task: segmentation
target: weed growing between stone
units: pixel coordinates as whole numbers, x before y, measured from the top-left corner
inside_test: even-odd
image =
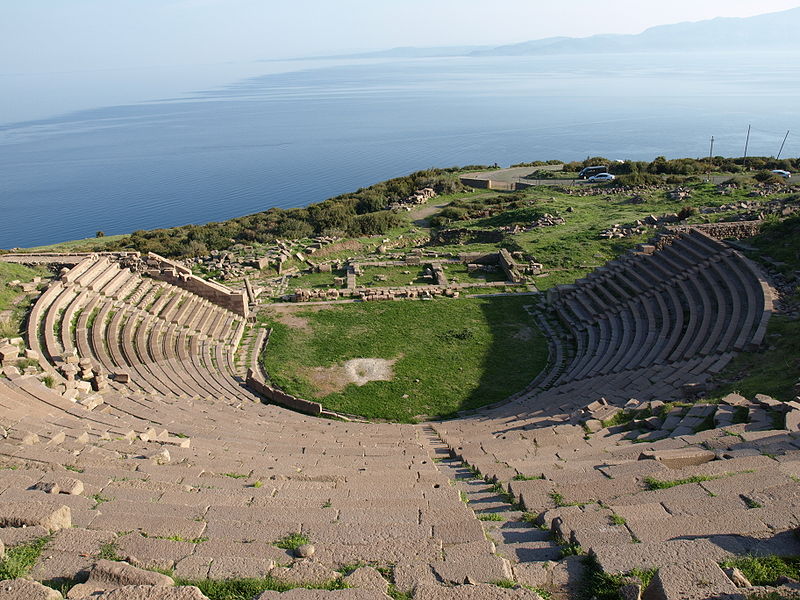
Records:
[[[0,561],[0,580],[13,579],[20,578],[26,576],[39,557],[44,547],[51,538],[50,536],[46,536],[25,544],[18,545],[7,550],[6,555],[4,560]]]

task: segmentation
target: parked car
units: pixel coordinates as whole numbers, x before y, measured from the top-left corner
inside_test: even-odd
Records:
[[[598,165],[586,167],[579,172],[578,177],[580,179],[587,179],[598,174],[606,173],[608,170],[608,165]]]
[[[596,175],[592,176],[587,179],[588,182],[601,182],[612,181],[616,178],[613,174],[607,173],[601,173]]]
[[[791,178],[791,173],[785,170],[775,169],[777,170],[772,170],[772,173],[781,177],[786,178],[786,179]]]

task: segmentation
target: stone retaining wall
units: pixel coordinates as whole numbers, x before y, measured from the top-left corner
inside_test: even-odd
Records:
[[[322,404],[313,402],[298,398],[274,388],[267,384],[263,379],[260,374],[254,372],[253,369],[248,369],[246,380],[247,387],[271,401],[290,409],[314,416],[319,416],[322,411]]]
[[[219,283],[208,281],[193,275],[189,269],[184,266],[153,253],[148,253],[147,261],[149,269],[148,274],[153,277],[191,292],[243,317],[247,317],[249,310],[246,294],[241,292],[236,292]]]

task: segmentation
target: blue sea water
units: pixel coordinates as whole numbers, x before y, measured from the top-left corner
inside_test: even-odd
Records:
[[[474,58],[298,63],[276,69],[265,62],[231,70],[226,85],[224,67],[217,66],[208,89],[184,88],[204,78],[159,81],[145,89],[118,85],[108,92],[109,73],[64,96],[64,106],[85,106],[111,99],[114,105],[58,113],[58,90],[51,81],[51,98],[36,109],[52,111],[47,117],[26,118],[26,109],[40,88],[16,89],[0,106],[0,247],[22,247],[92,236],[98,229],[110,234],[190,223],[204,223],[278,207],[301,206],[429,166],[523,162],[554,158],[574,161],[599,154],[615,160],[707,155],[710,136],[715,135],[715,155],[742,156],[748,123],[752,125],[749,155],[776,155],[786,130],[792,130],[782,156],[800,155],[800,62],[797,57],[773,53],[712,55],[677,53],[657,55],[631,55]]]

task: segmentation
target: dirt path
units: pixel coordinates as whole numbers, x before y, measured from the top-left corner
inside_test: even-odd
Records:
[[[410,218],[413,224],[418,227],[427,228],[429,227],[429,218],[451,203],[450,200],[445,202],[438,202],[434,204],[427,204],[414,210],[409,213]],[[492,196],[493,194],[484,193],[484,194],[470,196],[470,199],[478,199]]]

